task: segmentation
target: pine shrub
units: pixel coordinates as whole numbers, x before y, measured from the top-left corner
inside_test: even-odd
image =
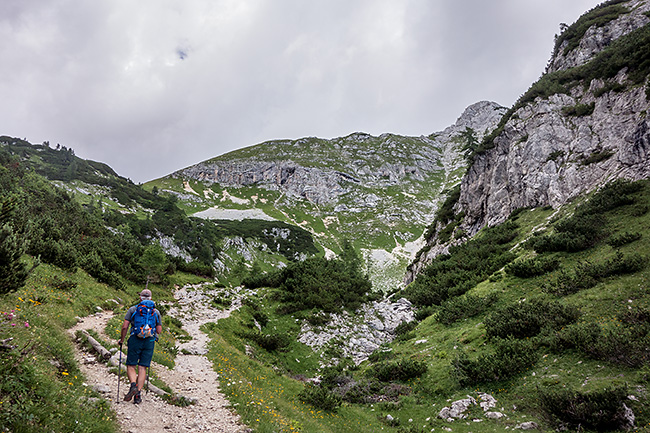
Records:
[[[331,391],[321,386],[310,384],[306,384],[303,390],[298,395],[299,399],[315,408],[329,412],[336,412],[342,403],[342,399]]]
[[[519,260],[512,262],[505,267],[505,271],[510,274],[520,278],[529,278],[539,276],[558,269],[560,265],[560,259],[548,257],[539,256],[532,258]]]
[[[538,392],[541,409],[545,412],[550,421],[559,429],[576,429],[577,431],[590,430],[602,432],[629,429],[631,426],[626,418],[625,401],[627,397],[627,390],[624,386],[614,388],[607,388],[586,393],[565,388],[557,389],[539,389]]]
[[[465,295],[451,299],[443,303],[437,314],[436,319],[439,322],[446,325],[450,325],[461,320],[475,316],[487,310],[497,299],[496,294],[492,294],[486,297],[479,297],[474,295],[466,294]]]
[[[574,307],[565,306],[557,302],[538,299],[527,301],[517,302],[497,309],[487,316],[485,320],[486,334],[488,338],[509,338],[522,339],[536,336],[546,328],[551,329],[558,329],[578,319],[579,311]]]
[[[369,370],[369,374],[382,382],[401,381],[407,381],[424,375],[428,371],[427,362],[409,359],[400,359],[395,361],[384,361],[373,364]]]
[[[535,364],[538,356],[531,340],[519,340],[512,338],[504,339],[494,338],[495,350],[493,354],[482,354],[475,360],[470,360],[466,354],[462,353],[452,362],[452,374],[461,386],[470,386],[484,383],[502,381],[522,373]]]
[[[622,246],[633,242],[642,238],[642,234],[639,232],[629,233],[631,232],[625,232],[618,235],[612,237],[606,242],[614,248],[618,248]]]

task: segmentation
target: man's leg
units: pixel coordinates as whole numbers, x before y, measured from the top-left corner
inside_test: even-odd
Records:
[[[143,390],[146,379],[146,373],[147,367],[145,366],[140,365],[138,366],[137,383],[137,387],[138,391]],[[135,373],[135,368],[134,371]]]
[[[130,384],[136,382],[137,375],[136,372],[136,366],[132,365],[127,365],[126,370],[127,368],[127,376]]]
[[[137,381],[136,370],[135,365],[127,365],[127,376],[129,380],[130,384],[129,390],[125,396],[123,401],[130,401],[133,397],[133,396],[137,394],[138,390],[136,382]]]

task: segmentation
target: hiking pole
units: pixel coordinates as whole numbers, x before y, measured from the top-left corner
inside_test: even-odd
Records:
[[[122,351],[122,344],[120,344],[119,352],[120,350],[118,369],[118,374],[117,393],[117,404],[119,404],[120,400],[120,392],[119,392],[121,377],[121,371]]]
[[[149,371],[150,367],[147,367],[146,384],[146,386],[147,396],[149,392]]]

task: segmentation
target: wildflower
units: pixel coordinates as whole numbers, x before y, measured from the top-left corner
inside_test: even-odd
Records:
[[[28,322],[25,322],[24,325],[26,328],[29,328],[30,326]]]

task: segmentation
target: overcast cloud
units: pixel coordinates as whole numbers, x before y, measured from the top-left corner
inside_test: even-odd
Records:
[[[74,149],[78,157],[105,162],[136,182],[145,182],[206,159],[266,140],[310,136],[333,138],[360,131],[376,135],[386,132],[408,135],[426,135],[451,125],[469,104],[488,99],[509,107],[542,74],[561,23],[569,24],[601,1],[593,0],[117,0],[1,0],[0,5],[0,135],[12,135],[37,143],[47,140]]]

